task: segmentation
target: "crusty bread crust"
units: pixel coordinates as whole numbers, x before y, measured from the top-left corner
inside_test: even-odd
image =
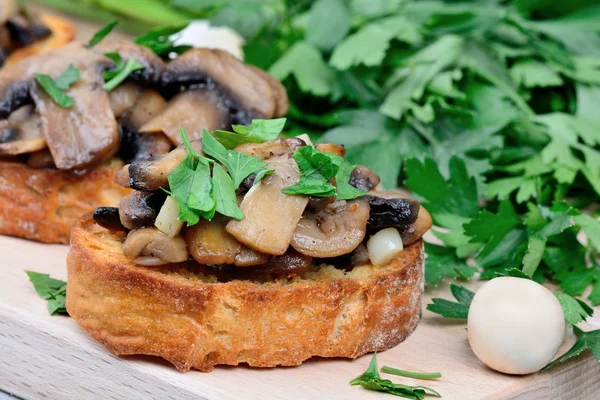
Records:
[[[88,174],[81,176],[55,170],[32,168],[23,163],[0,161],[0,234],[15,236],[47,243],[58,243],[69,244],[70,228],[80,216],[91,211],[100,206],[118,206],[121,197],[131,193],[130,189],[124,188],[114,183],[114,175],[123,164],[115,161],[113,163],[95,168]]]
[[[368,352],[386,350],[403,341],[418,324],[423,288],[423,244],[421,239],[410,245],[390,264],[382,267],[360,266],[347,273],[327,265],[289,281],[281,280],[266,283],[244,280],[217,283],[216,278],[200,274],[192,264],[175,264],[159,267],[144,267],[136,265],[122,254],[121,245],[125,236],[111,233],[95,224],[89,214],[78,221],[73,228],[70,251],[67,259],[68,283],[66,306],[71,317],[96,340],[116,355],[143,354],[163,357],[182,371],[194,368],[208,373],[218,364],[236,365],[243,362],[255,367],[294,366],[313,356],[355,358]]]
[[[40,17],[40,20],[51,30],[52,34],[49,36],[30,45],[15,50],[7,57],[5,65],[8,66],[16,63],[32,55],[58,48],[67,44],[73,40],[77,31],[74,26],[66,20],[56,16],[45,14]]]

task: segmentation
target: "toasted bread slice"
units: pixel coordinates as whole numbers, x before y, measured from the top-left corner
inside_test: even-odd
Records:
[[[126,235],[112,233],[96,224],[89,213],[80,219],[73,228],[70,251],[67,259],[68,283],[66,306],[71,317],[96,340],[116,355],[141,354],[159,356],[169,361],[182,371],[194,368],[208,373],[218,364],[234,365],[245,363],[255,367],[294,366],[313,356],[355,358],[368,352],[386,350],[403,341],[415,328],[419,319],[423,285],[423,243],[421,239],[405,248],[389,265],[380,267],[369,265],[359,266],[348,272],[324,264],[294,279],[264,282],[241,280],[218,282],[216,277],[199,273],[199,266],[189,263],[150,267],[136,265],[122,254],[121,247]]]
[[[4,161],[0,161],[0,234],[15,236],[48,243],[59,243],[68,244],[71,227],[80,216],[102,205],[118,206],[121,198],[132,191],[113,182],[115,173],[123,166],[122,162],[115,160],[109,164],[95,168],[88,174],[80,176],[55,170],[32,168],[23,163]]]
[[[58,48],[69,43],[75,38],[76,30],[74,26],[66,20],[56,16],[45,14],[40,17],[40,20],[52,31],[51,35],[30,45],[15,50],[7,57],[5,65],[6,66],[14,64],[32,55]]]

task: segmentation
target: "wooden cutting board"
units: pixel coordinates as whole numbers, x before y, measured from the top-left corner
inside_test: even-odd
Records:
[[[150,357],[115,357],[89,337],[67,316],[48,316],[46,302],[37,295],[23,270],[29,269],[50,274],[54,277],[66,280],[65,258],[68,250],[67,246],[39,244],[19,239],[0,236],[0,358],[0,389],[27,399],[136,399],[140,398],[177,399],[380,399],[389,396],[348,385],[348,381],[364,372],[372,356],[366,355],[355,360],[337,359],[313,359],[298,367],[259,369],[244,367],[218,367],[210,374],[193,371],[181,373],[162,360]],[[417,371],[441,371],[443,379],[425,383],[441,393],[444,399],[584,399],[600,398],[600,365],[589,352],[548,372],[522,377],[508,376],[490,370],[476,359],[469,347],[464,323],[444,320],[423,308],[423,317],[417,329],[404,343],[378,355],[379,364]],[[427,290],[424,307],[432,296],[450,298],[447,286]],[[425,382],[390,376],[393,380],[410,384],[421,384]],[[565,351],[574,341],[572,334],[560,350]],[[600,328],[600,319],[591,322]]]
[[[347,384],[350,380],[365,371],[372,355],[366,355],[355,360],[335,359],[314,359],[294,368],[255,369],[247,367],[217,367],[212,373],[206,374],[195,371],[180,373],[167,363],[157,358],[147,357],[116,357],[92,340],[67,316],[48,316],[46,301],[38,297],[23,270],[48,273],[57,278],[66,280],[65,258],[68,250],[66,246],[41,244],[0,236],[0,390],[28,399],[137,399],[141,398],[174,399],[374,399],[392,398],[385,394],[372,392]],[[447,286],[427,290],[423,305],[423,317],[416,331],[402,344],[378,355],[379,364],[417,371],[441,371],[444,377],[440,380],[427,382],[389,376],[392,380],[409,384],[425,384],[439,391],[445,399],[585,399],[600,398],[600,365],[589,352],[546,373],[520,377],[503,375],[486,368],[471,352],[467,339],[465,323],[446,321],[424,309],[432,297],[451,298]],[[100,26],[73,19],[79,30],[79,38],[86,41]],[[560,351],[564,351],[574,343],[575,338],[571,334]],[[600,329],[600,318],[593,321],[585,329]],[[478,283],[471,283],[472,290]]]

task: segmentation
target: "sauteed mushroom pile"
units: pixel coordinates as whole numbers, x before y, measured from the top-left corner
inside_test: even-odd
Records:
[[[51,30],[39,19],[37,14],[33,13],[29,16],[21,9],[19,8],[14,0],[2,0],[0,3],[0,68],[3,65],[7,56],[17,49],[32,44],[36,41],[47,37],[51,34]]]
[[[237,189],[237,200],[244,218],[236,219],[217,214],[210,220],[201,217],[197,224],[187,225],[178,219],[178,202],[168,194],[169,176],[187,156],[188,150],[183,145],[169,153],[147,160],[135,160],[118,173],[116,181],[137,191],[121,200],[120,208],[102,207],[97,209],[94,216],[97,223],[109,230],[127,232],[123,245],[123,253],[139,264],[149,266],[194,261],[208,273],[227,279],[255,277],[293,277],[323,263],[332,264],[342,269],[369,263],[380,265],[389,263],[402,248],[418,240],[431,226],[431,216],[416,200],[404,198],[395,192],[376,191],[380,178],[365,166],[354,166],[347,183],[362,190],[357,197],[347,200],[338,200],[335,195],[323,197],[300,194],[285,194],[281,191],[300,181],[302,171],[293,154],[308,144],[298,137],[278,139],[261,143],[246,143],[233,148],[234,152],[257,157],[274,171],[255,184],[256,175],[249,175]],[[344,147],[335,144],[319,144],[313,147],[324,153],[344,157]],[[202,155],[203,141],[197,138],[189,144],[192,149]],[[340,182],[330,181],[339,187]]]
[[[175,146],[180,145],[179,126],[186,128],[191,139],[199,138],[203,130],[230,129],[232,124],[249,124],[253,118],[269,119],[283,115],[287,110],[287,96],[281,84],[266,73],[242,62],[222,50],[192,49],[167,63],[147,48],[128,41],[109,42],[105,40],[91,48],[81,43],[72,43],[59,49],[31,57],[0,71],[0,160],[25,162],[33,168],[54,168],[81,174],[115,156],[119,157],[126,163],[134,163],[167,153]],[[74,100],[70,108],[60,104],[36,81],[36,76],[43,73],[55,80],[69,68],[78,70],[78,78],[63,92]],[[105,72],[117,68],[115,62],[107,56],[117,53],[126,65],[132,58],[142,67],[130,73],[125,81],[112,90],[105,90]],[[153,185],[150,181],[140,179],[140,185]]]

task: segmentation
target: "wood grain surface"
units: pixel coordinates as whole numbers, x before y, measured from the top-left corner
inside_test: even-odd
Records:
[[[293,368],[256,369],[245,367],[217,367],[213,373],[205,374],[195,371],[180,373],[164,361],[150,357],[115,357],[91,339],[67,316],[48,316],[45,301],[36,294],[24,271],[28,269],[48,273],[59,279],[66,279],[65,258],[68,250],[66,246],[40,244],[8,237],[0,237],[0,356],[0,389],[26,399],[130,399],[145,398],[168,399],[310,399],[376,399],[386,395],[347,385],[348,381],[362,373],[370,361],[370,354],[355,360],[331,359],[315,359]],[[447,399],[584,399],[600,398],[600,364],[588,353],[548,372],[523,377],[507,376],[488,369],[476,359],[469,347],[464,323],[446,321],[424,309],[422,319],[416,331],[402,344],[378,355],[379,364],[417,371],[441,371],[443,379],[427,382]],[[432,296],[450,297],[446,286],[427,291],[424,307]],[[575,340],[570,335],[560,351],[566,350]],[[418,385],[414,380],[390,376],[394,380]],[[600,325],[600,320],[591,321]]]
[[[371,359],[370,354],[355,360],[331,359],[313,359],[296,368],[255,369],[246,367],[218,367],[210,375],[194,371],[179,373],[166,362],[150,357],[115,357],[92,340],[67,316],[48,316],[46,302],[37,295],[24,272],[27,269],[47,273],[59,279],[66,279],[65,257],[69,248],[58,245],[46,245],[0,236],[0,390],[27,399],[308,399],[374,399],[393,398],[388,395],[369,391],[347,384],[350,380],[363,372]],[[431,297],[450,297],[447,286],[427,290],[423,307],[423,317],[416,331],[402,344],[378,355],[379,364],[417,371],[441,371],[444,378],[426,383],[440,392],[444,399],[557,399],[600,399],[600,365],[589,352],[547,372],[523,377],[503,375],[486,368],[474,355],[468,346],[465,323],[446,321],[424,309]],[[76,20],[81,39],[87,39],[99,26]],[[409,384],[422,384],[422,381],[390,376],[393,380]],[[583,330],[600,328],[600,319],[594,319]],[[565,351],[575,340],[571,334],[559,352]],[[474,290],[478,284],[469,284]]]

